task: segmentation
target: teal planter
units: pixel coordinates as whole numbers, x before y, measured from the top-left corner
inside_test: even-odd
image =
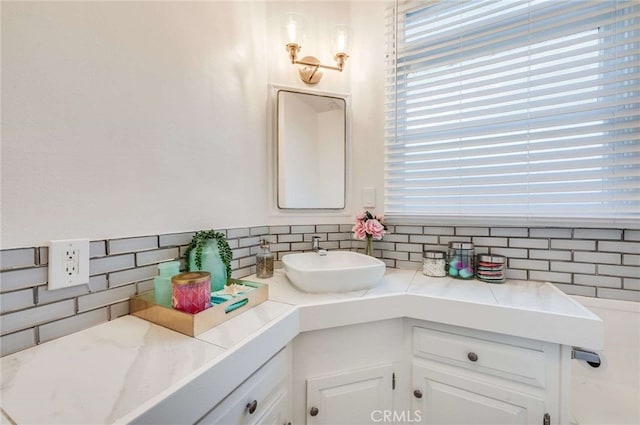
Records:
[[[219,251],[217,240],[212,239],[205,243],[202,252],[202,268],[198,268],[195,262],[195,250],[191,251],[189,255],[189,271],[205,271],[211,273],[211,291],[212,293],[223,289],[227,282],[227,278],[226,268]]]

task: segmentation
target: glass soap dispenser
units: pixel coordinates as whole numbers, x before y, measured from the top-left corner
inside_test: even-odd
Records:
[[[273,276],[274,266],[274,254],[270,252],[269,247],[269,242],[266,240],[262,240],[260,244],[261,252],[257,254],[256,259],[256,274],[258,278],[269,278]]]

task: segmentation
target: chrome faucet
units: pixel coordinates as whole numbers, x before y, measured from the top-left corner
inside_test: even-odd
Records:
[[[319,243],[320,241],[320,237],[318,236],[313,236],[312,239],[312,251],[317,253],[320,249]]]

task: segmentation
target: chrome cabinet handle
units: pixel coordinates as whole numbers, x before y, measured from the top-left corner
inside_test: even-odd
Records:
[[[473,352],[469,352],[467,356],[470,361],[472,362],[476,362],[478,360],[478,356],[477,354]]]
[[[423,394],[422,394],[421,390],[414,390],[413,394],[414,394],[415,397],[419,399],[422,398]]]
[[[309,412],[310,415],[314,417],[318,415],[319,411],[317,407],[312,407]]]
[[[257,400],[253,400],[253,401],[247,404],[246,407],[246,408],[249,413],[249,414],[253,414],[256,411],[257,407]]]

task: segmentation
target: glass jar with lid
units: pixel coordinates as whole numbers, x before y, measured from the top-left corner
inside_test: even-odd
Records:
[[[476,270],[477,278],[482,281],[489,283],[504,283],[506,280],[506,257],[498,255],[479,254],[477,257]]]
[[[424,255],[423,266],[423,274],[430,277],[446,277],[446,253],[442,251],[425,251]]]
[[[455,278],[466,279],[473,279],[475,272],[475,262],[474,247],[473,243],[457,241],[453,241],[449,243],[447,262],[448,275]]]

